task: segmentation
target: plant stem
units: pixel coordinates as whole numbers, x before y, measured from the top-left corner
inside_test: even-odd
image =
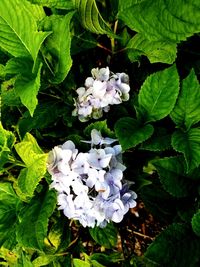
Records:
[[[113,54],[115,50],[115,38],[111,38],[111,50]],[[118,25],[118,20],[116,20],[114,25],[114,29],[113,32],[114,30],[114,34],[116,34]]]

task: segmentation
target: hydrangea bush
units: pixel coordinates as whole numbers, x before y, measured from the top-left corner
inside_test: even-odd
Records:
[[[200,265],[200,113],[199,61],[200,3],[196,0],[125,0],[0,0],[0,7],[0,155],[0,265],[12,267],[68,266],[79,267],[159,267],[196,267]]]

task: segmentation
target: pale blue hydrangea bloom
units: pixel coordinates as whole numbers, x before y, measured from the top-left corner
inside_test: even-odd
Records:
[[[72,114],[78,117],[80,121],[86,121],[92,118],[97,119],[103,116],[103,112],[108,112],[110,108],[110,105],[114,105],[122,103],[122,101],[127,101],[129,98],[129,93],[130,89],[129,82],[129,78],[127,74],[123,73],[117,73],[115,74],[110,71],[108,67],[104,68],[95,68],[91,70],[92,77],[86,78],[85,83],[85,87],[81,87],[76,90],[78,96],[75,102],[75,109]]]
[[[99,131],[93,129],[91,133],[91,141],[84,141],[92,145],[89,151],[84,153],[78,151],[72,141],[67,141],[61,146],[57,146],[49,153],[48,164],[48,170],[52,178],[51,188],[54,188],[58,194],[58,201],[59,209],[63,211],[64,215],[70,219],[78,220],[84,227],[94,227],[96,226],[105,227],[108,222],[112,221],[117,223],[121,221],[130,208],[136,207],[136,202],[137,194],[129,189],[128,183],[124,182],[123,177],[123,171],[127,168],[123,165],[122,158],[122,151],[120,145],[110,146],[118,140],[106,137],[104,138]]]

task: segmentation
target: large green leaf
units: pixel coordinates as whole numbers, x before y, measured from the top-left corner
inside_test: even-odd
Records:
[[[55,76],[51,78],[51,82],[57,84],[63,81],[67,75],[72,65],[72,61],[70,53],[71,42],[70,23],[72,17],[75,12],[71,12],[63,17],[58,15],[53,15],[45,18],[44,22],[42,27],[44,31],[52,31],[53,33],[45,40],[44,45],[44,52],[47,58],[51,57],[52,68]]]
[[[183,224],[172,224],[159,235],[155,240],[148,248],[144,255],[147,262],[147,266],[152,266],[169,267],[167,266],[179,267],[198,266],[199,256],[200,244],[199,240],[195,236],[190,229],[190,228]]]
[[[30,248],[38,250],[43,250],[44,246],[44,239],[47,235],[49,217],[51,216],[55,208],[57,200],[56,192],[52,190],[47,190],[47,192],[42,192],[42,194],[33,198],[26,208],[22,210],[21,215],[21,219],[20,223],[17,228],[17,239],[20,244],[24,247]]]
[[[38,52],[42,43],[45,39],[50,33],[46,32],[39,32],[37,29],[37,22],[34,13],[29,5],[24,2],[26,0],[0,0],[0,23],[1,27],[0,38],[0,46],[5,50],[14,56],[17,57],[31,56],[35,63],[38,53]]]
[[[176,43],[183,40],[186,40],[186,38],[200,31],[200,26],[199,22],[200,18],[200,5],[198,1],[194,0],[187,1],[183,0],[170,1],[162,0],[146,0],[134,5],[128,7],[119,12],[119,16],[129,27],[135,31],[143,34],[147,39],[151,41],[155,41],[168,40]]]
[[[17,221],[17,214],[18,208],[21,202],[20,200],[15,193],[13,189],[11,184],[9,183],[3,182],[5,183],[0,183],[0,245],[1,247],[4,243],[4,247],[6,241],[8,246],[8,241],[9,239],[14,241],[15,237],[15,225]],[[9,242],[9,246],[13,242]]]
[[[184,162],[183,157],[171,157],[169,158],[164,158],[152,161],[152,163],[156,168],[159,174],[160,179],[163,186],[165,190],[173,196],[176,197],[184,197],[188,195],[189,195],[192,182],[188,178],[184,177]]]
[[[15,141],[15,137],[13,133],[4,129],[0,121],[0,169],[2,168],[4,164],[8,161],[8,157],[10,153]]]
[[[195,168],[199,166],[200,162],[200,128],[194,128],[187,131],[189,132],[184,132],[180,130],[175,131],[172,137],[172,145],[175,150],[179,152],[183,153],[184,156],[186,161],[187,171],[188,172]]]
[[[143,55],[147,56],[150,62],[153,63],[160,62],[164,63],[171,64],[175,61],[176,57],[176,43],[174,43],[168,40],[155,41],[151,41],[144,37],[142,34],[138,33],[129,41],[127,45],[128,51],[128,55],[129,59],[133,62],[136,61]]]
[[[188,77],[183,80],[182,85],[182,86],[178,100],[171,114],[170,115],[172,119],[176,124],[177,126],[182,127],[188,129],[193,125],[200,121],[200,88],[199,83],[195,74],[194,70],[192,70],[188,76]]]
[[[33,136],[28,133],[24,137],[23,141],[15,145],[15,148],[18,154],[26,165],[26,168],[22,169],[19,175],[17,182],[18,186],[25,198],[28,197],[32,197],[35,189],[38,184],[43,177],[46,172],[46,166],[47,154],[44,154],[42,150],[41,150]]]
[[[149,76],[145,81],[142,86],[138,97],[139,107],[142,112],[144,117],[147,122],[159,120],[167,116],[172,110],[175,104],[178,95],[179,89],[179,77],[175,66],[166,69],[158,72]]]
[[[195,234],[199,236],[200,236],[200,209],[196,212],[198,213],[195,213],[192,219],[192,228]]]
[[[130,148],[134,147],[143,142],[149,138],[150,138],[154,131],[154,129],[152,125],[148,124],[144,125],[140,124],[137,120],[129,117],[125,117],[118,120],[115,125],[115,132],[118,139],[121,145],[123,150],[126,150]]]
[[[117,243],[117,230],[114,224],[110,223],[104,228],[97,227],[91,228],[89,228],[89,230],[90,234],[95,241],[102,246],[106,247],[107,248],[113,248]]]
[[[74,8],[73,0],[27,0],[34,4],[36,4],[52,8],[65,9],[70,9]]]
[[[113,35],[109,27],[102,17],[99,11],[95,0],[73,0],[75,6],[77,10],[80,17],[80,20],[83,26],[83,27],[92,32],[98,34],[108,34]]]

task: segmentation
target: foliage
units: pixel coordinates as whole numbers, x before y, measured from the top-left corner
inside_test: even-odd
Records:
[[[101,0],[0,0],[0,81],[1,85],[0,108],[0,266],[97,266],[157,266],[168,267],[172,266],[195,267],[200,264],[200,135],[200,89],[199,85],[200,59],[198,50],[200,7],[199,1],[172,0]],[[127,255],[123,238],[123,223],[108,224],[106,228],[83,228],[77,221],[69,220],[57,208],[57,194],[50,186],[51,178],[46,170],[48,153],[54,146],[71,139],[84,153],[91,145],[81,141],[89,137],[93,128],[111,138],[117,138],[123,149],[123,162],[126,166],[125,177],[147,209],[155,218],[166,226],[144,252],[143,257],[137,257],[133,251]],[[130,87],[129,98],[126,102],[111,106],[110,110],[102,115],[101,119],[82,122],[76,116],[72,116],[77,97],[76,89],[82,87],[92,68],[104,68],[108,66],[113,73],[128,73]],[[85,245],[86,240],[93,248],[88,251]],[[122,247],[117,246],[120,239]]]

